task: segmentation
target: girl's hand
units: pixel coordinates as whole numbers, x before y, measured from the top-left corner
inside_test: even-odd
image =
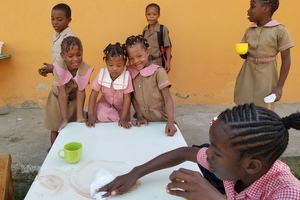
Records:
[[[198,200],[200,196],[202,200],[203,199],[227,199],[215,188],[198,172],[185,169],[181,168],[182,169],[176,170],[170,175],[170,179],[171,181],[167,186],[167,193],[177,196],[182,197],[189,200]]]
[[[277,86],[272,90],[271,95],[273,92],[276,96],[276,97],[275,101],[279,101],[281,99],[282,95],[282,87],[279,87]]]
[[[48,73],[52,73],[53,72],[53,68],[54,68],[52,64],[49,64],[45,62],[43,63],[44,65],[45,66],[38,69],[38,73],[43,76],[46,77]]]
[[[148,125],[148,121],[142,116],[137,116],[137,120],[132,120],[132,124],[135,126],[141,127],[140,126],[141,124],[145,124],[146,127]]]
[[[94,115],[89,116],[91,115],[89,115],[87,121],[86,122],[86,126],[90,127],[94,127],[96,125],[94,124],[98,122],[98,121]]]
[[[165,131],[166,135],[171,136],[173,136],[175,134],[177,130],[174,124],[174,123],[167,122],[165,129]]]
[[[59,132],[68,124],[68,121],[66,120],[62,120],[61,124],[58,129],[58,133]]]
[[[108,192],[101,197],[105,198],[111,196],[119,195],[124,193],[128,191],[134,187],[138,179],[134,176],[129,173],[127,174],[116,177],[113,181],[102,187],[97,190],[97,192]]]
[[[126,129],[130,129],[131,128],[131,124],[129,123],[124,119],[120,119],[118,123],[118,125],[125,128]]]

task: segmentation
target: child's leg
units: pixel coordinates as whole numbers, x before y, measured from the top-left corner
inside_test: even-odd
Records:
[[[50,139],[51,143],[51,147],[52,146],[54,142],[58,135],[58,132],[56,131],[51,131]]]

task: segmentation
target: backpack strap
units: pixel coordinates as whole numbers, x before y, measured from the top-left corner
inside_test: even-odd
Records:
[[[165,25],[160,25],[160,30],[161,31],[157,32],[157,35],[158,43],[161,50],[161,47],[165,48],[164,47],[163,32],[163,26]]]
[[[163,33],[164,25],[160,25],[160,31],[157,32],[157,37],[159,48],[160,51],[162,56],[161,55],[162,62],[162,66],[165,67],[166,58],[166,54],[164,46],[164,40]],[[145,37],[145,34],[146,30],[143,30],[142,36]]]
[[[162,45],[164,47],[163,32],[163,26],[165,25],[160,25],[160,30],[161,31],[157,32],[157,36],[159,48],[161,48]],[[142,36],[145,37],[145,34],[146,30],[143,30]]]

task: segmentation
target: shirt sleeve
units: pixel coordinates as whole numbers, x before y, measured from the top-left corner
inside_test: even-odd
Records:
[[[293,43],[289,33],[287,29],[282,25],[279,25],[278,36],[278,48],[280,52],[284,51],[294,46],[294,43]]]
[[[131,79],[130,73],[128,79],[128,84],[126,89],[124,90],[124,94],[127,94],[133,92],[132,77]]]
[[[197,162],[202,166],[207,169],[209,168],[208,165],[206,158],[207,158],[206,152],[208,148],[207,147],[203,147],[200,149],[199,150],[197,154]]]
[[[167,27],[165,26],[163,26],[163,33],[164,47],[168,47],[172,46],[171,41],[169,36],[169,32]]]
[[[101,90],[101,86],[98,82],[99,72],[98,74],[91,85],[91,88],[96,91],[99,92]]]
[[[171,87],[171,84],[168,78],[168,76],[165,70],[163,69],[165,68],[159,67],[157,70],[157,83],[160,90],[161,90],[167,87]]]

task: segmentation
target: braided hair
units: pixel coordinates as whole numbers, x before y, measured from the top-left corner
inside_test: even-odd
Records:
[[[69,36],[65,38],[64,38],[61,44],[61,52],[67,51],[66,52],[68,53],[70,49],[72,49],[74,46],[78,46],[79,51],[83,52],[83,47],[81,42],[80,39],[74,36]]]
[[[265,158],[269,164],[273,164],[283,153],[288,145],[289,137],[288,129],[292,128],[300,130],[300,113],[298,112],[286,117],[282,118],[272,111],[262,107],[258,107],[253,104],[243,104],[226,110],[219,115],[218,120],[222,121],[232,130],[228,142],[236,151],[240,158],[248,156],[252,156],[255,158]]]
[[[112,58],[117,56],[121,57],[124,61],[125,63],[127,60],[127,53],[126,49],[125,44],[121,44],[117,42],[116,44],[109,44],[103,51],[104,55],[103,60],[108,61],[106,60],[112,59]]]
[[[278,9],[279,5],[279,0],[261,0],[261,3],[264,5],[270,5],[271,9],[271,14],[272,14]]]
[[[64,11],[65,15],[67,18],[71,18],[71,9],[67,4],[61,3],[56,5],[51,9],[54,10],[60,10]]]
[[[135,36],[133,35],[131,36],[126,39],[126,44],[125,42],[126,48],[134,46],[136,44],[141,44],[142,48],[144,48],[146,51],[150,46],[147,41],[142,35],[139,35]]]

